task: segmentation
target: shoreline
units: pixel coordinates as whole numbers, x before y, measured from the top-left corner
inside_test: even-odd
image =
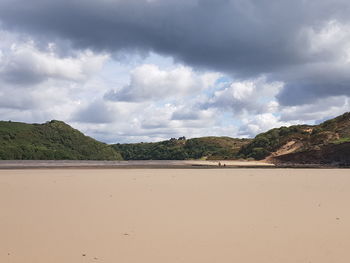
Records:
[[[151,160],[129,161],[89,161],[55,160],[0,160],[0,170],[17,169],[213,169],[218,168],[222,169],[229,168],[263,168],[265,167],[272,168],[276,165],[263,162],[253,161],[243,161],[221,160],[216,161],[190,160]]]
[[[281,169],[286,169],[290,168],[295,169],[348,169],[348,166],[331,165],[317,164],[294,164],[288,163],[284,164],[278,163],[275,164],[262,161],[223,160],[207,160],[209,161],[201,160],[143,160],[121,161],[112,161],[66,160],[0,160],[0,170],[13,170],[46,169],[125,169],[230,169],[249,168],[254,169],[258,168]]]

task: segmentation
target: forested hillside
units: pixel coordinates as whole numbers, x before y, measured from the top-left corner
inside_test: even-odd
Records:
[[[60,121],[54,120],[43,124],[30,124],[7,121],[0,121],[0,159],[6,160],[15,159],[26,159],[31,160],[35,159],[46,160],[122,160],[122,158],[119,152],[112,148],[112,147],[86,136],[79,131]]]
[[[205,137],[190,139],[186,139],[184,136],[177,139],[173,138],[165,141],[152,143],[121,144],[116,144],[112,146],[120,152],[125,160],[174,160],[197,159],[205,158],[206,159],[235,159],[240,148],[252,140],[246,139],[238,139],[227,137]]]

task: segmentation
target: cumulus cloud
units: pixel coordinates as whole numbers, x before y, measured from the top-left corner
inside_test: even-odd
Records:
[[[178,137],[182,136],[191,137],[207,136],[211,135],[226,136],[236,136],[238,128],[231,125],[224,127],[221,126],[220,119],[214,118],[217,113],[213,109],[198,112],[198,117],[194,119],[174,119],[173,115],[185,105],[166,104],[164,105],[157,105],[146,103],[132,103],[118,102],[113,104],[114,110],[118,112],[113,121],[107,123],[87,121],[82,122],[77,119],[71,121],[75,126],[85,131],[89,135],[107,142],[113,143],[122,142],[132,142],[165,140],[174,137]],[[112,103],[104,101],[103,103]]]
[[[108,55],[96,55],[89,50],[77,53],[76,57],[61,58],[54,52],[55,46],[54,44],[49,44],[46,51],[42,51],[38,49],[33,41],[30,41],[25,43],[12,43],[10,47],[1,51],[0,62],[0,75],[6,82],[24,85],[30,85],[39,83],[51,79],[56,79],[81,82],[85,80],[91,75],[99,71],[107,59]]]
[[[214,92],[213,96],[204,103],[204,107],[214,107],[231,111],[237,114],[245,112],[255,113],[274,112],[278,110],[278,103],[275,99],[275,97],[283,87],[283,83],[279,82],[268,82],[264,76],[256,79],[240,81],[234,81],[225,86],[221,89]]]
[[[263,132],[264,132],[273,128],[284,126],[289,126],[297,123],[281,121],[279,117],[271,113],[262,113],[264,114],[260,114],[243,119],[244,124],[245,125],[241,127],[240,131],[240,135],[251,137],[253,137],[257,134]]]
[[[290,1],[252,0],[248,1],[234,0],[120,0],[116,1],[72,0],[51,1],[41,0],[0,0],[0,113],[5,118],[29,121],[44,121],[50,118],[62,119],[73,123],[89,134],[106,141],[119,141],[155,140],[175,136],[226,135],[235,136],[239,134],[253,135],[268,128],[300,122],[313,122],[349,110],[350,77],[350,4],[348,0]],[[135,53],[139,55],[137,60],[132,58]]]
[[[131,73],[131,79],[129,84],[118,90],[109,91],[105,96],[106,99],[116,101],[121,101],[136,102],[152,100],[159,100],[171,97],[180,97],[195,94],[213,85],[220,75],[215,73],[201,74],[196,74],[190,67],[179,66],[169,70],[161,70],[157,65],[147,64],[136,67]]]
[[[0,108],[3,118],[28,122],[42,122],[51,119],[59,119],[67,121],[72,113],[81,106],[81,102],[89,98],[82,96],[84,93],[88,94],[93,91],[92,87],[93,77],[101,71],[109,56],[103,53],[98,54],[88,50],[78,51],[68,57],[62,57],[57,52],[55,44],[49,44],[41,47],[32,39],[28,36],[4,31],[0,31],[0,36],[5,40],[0,43]],[[85,91],[85,86],[90,91]]]
[[[323,121],[327,119],[335,117],[342,114],[350,109],[350,101],[349,97],[343,96],[333,96],[331,97],[323,98],[311,104],[307,104],[300,106],[294,106],[284,107],[281,111],[281,120],[286,121],[293,121],[297,120],[301,123],[311,123],[311,124]]]

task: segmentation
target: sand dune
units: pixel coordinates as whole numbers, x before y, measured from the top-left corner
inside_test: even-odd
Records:
[[[349,170],[283,169],[175,169],[100,170],[96,169],[22,170],[0,170],[0,263],[79,263],[85,262],[136,263],[173,263],[177,262],[200,263],[230,263],[234,262],[285,263],[308,262],[321,263],[348,263],[350,259],[349,249],[350,245],[350,175]]]

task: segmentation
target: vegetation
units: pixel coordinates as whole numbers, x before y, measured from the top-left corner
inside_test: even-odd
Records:
[[[259,160],[263,159],[269,155],[273,152],[277,151],[278,149],[289,141],[294,140],[304,140],[308,138],[310,134],[309,130],[312,126],[302,125],[295,126],[276,128],[260,134],[256,136],[252,142],[242,147],[239,152],[239,156],[243,158],[253,158]]]
[[[253,158],[259,160],[270,157],[284,161],[292,160],[294,163],[302,158],[302,162],[314,162],[318,160],[341,163],[350,163],[349,159],[343,159],[350,154],[350,113],[347,113],[317,125],[298,125],[287,127],[276,128],[260,134],[253,139],[236,139],[228,137],[206,137],[190,139],[183,137],[152,143],[121,144],[107,145],[84,135],[63,122],[54,120],[43,124],[29,124],[7,121],[0,121],[0,159],[45,159],[60,160],[64,159],[77,160],[167,160],[202,159],[226,159]]]
[[[348,137],[344,138],[341,138],[337,140],[331,142],[334,144],[340,144],[348,142],[350,142],[350,138]]]
[[[273,129],[261,134],[257,135],[252,142],[242,147],[239,152],[239,156],[243,158],[254,158],[259,160],[264,158],[279,150],[280,149],[289,142],[297,142],[299,146],[294,150],[298,152],[319,151],[329,144],[341,144],[350,142],[350,113],[346,113],[333,119],[328,120],[318,125],[311,126],[309,125],[299,125],[288,127],[282,127],[277,129]]]
[[[235,159],[240,148],[251,141],[248,139],[237,139],[226,137],[206,137],[190,139],[187,140],[184,136],[178,139],[172,138],[172,139],[160,142],[152,143],[121,144],[112,145],[116,150],[120,152],[125,160],[174,160],[197,159],[203,158],[208,159]]]
[[[175,138],[165,141],[153,143],[120,144],[110,145],[104,144],[86,136],[77,130],[60,121],[55,120],[42,124],[29,124],[7,121],[0,121],[0,159],[5,160],[15,159],[32,160],[119,160],[123,159],[128,160],[173,160],[196,159],[204,158],[207,159],[234,159],[242,145],[249,143],[250,139],[235,139],[227,137],[207,137],[191,139],[187,140],[185,137]]]
[[[53,120],[44,124],[28,124],[16,122],[12,122],[0,121],[0,159],[6,160],[13,159],[22,159],[61,160],[65,159],[70,160],[118,160],[122,159],[121,154],[111,147],[86,136],[77,130],[62,122]]]

